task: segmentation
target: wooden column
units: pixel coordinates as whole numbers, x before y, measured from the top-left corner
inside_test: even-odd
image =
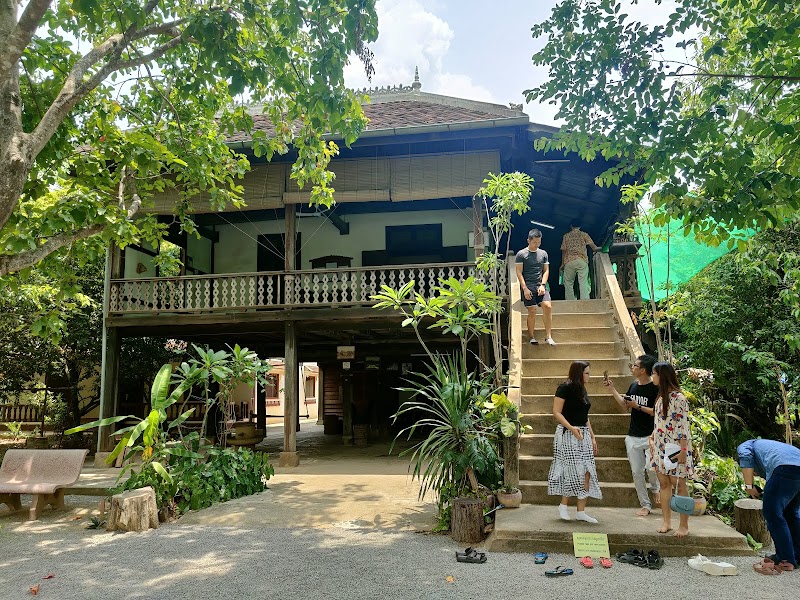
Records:
[[[256,429],[263,431],[266,435],[266,413],[267,409],[266,404],[266,389],[258,382],[256,382],[256,409],[257,413],[256,420]]]
[[[318,364],[317,388],[316,392],[317,408],[318,414],[317,425],[323,425],[324,417],[324,393],[323,368]]]
[[[284,451],[280,453],[279,465],[291,467],[299,465],[299,455],[296,449],[296,426],[298,417],[299,399],[299,369],[296,340],[296,324],[292,321],[286,321],[285,326],[285,342],[284,365],[285,370],[284,381]]]
[[[343,412],[343,427],[342,440],[344,445],[352,445],[353,441],[353,433],[352,429],[353,423],[353,409],[352,405],[353,393],[353,387],[352,374],[348,371],[343,371],[341,379],[341,393]]]
[[[121,341],[121,337],[118,329],[105,327],[109,311],[110,291],[110,280],[122,277],[122,254],[120,248],[112,241],[107,251],[104,287],[103,319],[104,323],[102,343],[100,400],[99,415],[101,419],[115,416],[118,411],[118,381]],[[98,432],[97,449],[98,453],[106,453],[111,451],[115,445],[114,439],[109,436],[113,431],[113,426],[100,427]],[[106,455],[101,455],[98,459],[103,460]]]
[[[286,273],[285,281],[286,287],[286,300],[287,304],[293,304],[295,301],[294,276],[291,272],[296,269],[296,206],[288,203],[285,207],[285,233],[284,256],[284,269]]]

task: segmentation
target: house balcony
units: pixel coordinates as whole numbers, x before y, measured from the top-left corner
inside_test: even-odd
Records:
[[[372,298],[385,285],[396,289],[413,280],[419,293],[426,296],[443,280],[453,277],[462,282],[471,276],[481,279],[487,275],[478,272],[473,262],[304,270],[223,274],[175,277],[111,279],[108,297],[108,316],[118,321],[120,317],[170,314],[175,315],[204,315],[246,313],[257,311],[284,311],[288,309],[311,309],[346,307],[368,307],[376,303]],[[506,269],[499,269],[498,293],[504,297],[508,295],[508,275]]]

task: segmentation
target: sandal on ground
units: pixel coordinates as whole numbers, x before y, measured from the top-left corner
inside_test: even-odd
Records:
[[[487,560],[486,554],[484,552],[480,552],[471,547],[466,549],[468,551],[462,552],[456,552],[456,558],[458,562],[467,563],[485,563]]]
[[[662,568],[664,564],[664,560],[656,550],[652,550],[647,553],[646,559],[646,568],[656,570]]]
[[[592,559],[589,555],[584,557],[580,559],[580,564],[586,568],[593,568],[594,564]]]
[[[545,564],[546,561],[549,555],[545,552],[537,552],[534,556],[534,560],[535,564]]]
[[[635,548],[630,548],[629,550],[616,554],[616,558],[622,563],[633,564],[638,560],[643,558],[642,552]]]
[[[611,560],[607,557],[601,557],[599,560],[601,566],[604,568],[609,569],[607,568],[612,568],[613,564]]]
[[[776,568],[775,564],[771,561],[765,559],[760,562],[753,565],[753,569],[758,573],[765,575],[780,575],[781,571]]]
[[[795,570],[795,566],[789,562],[784,560],[778,563],[774,564],[774,568],[782,572],[790,572]]]
[[[552,570],[545,571],[545,576],[551,577],[573,575],[573,569],[562,566],[559,566]]]

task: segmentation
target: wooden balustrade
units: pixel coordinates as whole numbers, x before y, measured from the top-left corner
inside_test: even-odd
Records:
[[[291,272],[266,272],[191,276],[172,278],[144,278],[111,280],[109,297],[109,314],[168,312],[188,313],[327,306],[352,306],[373,304],[372,296],[380,291],[382,284],[397,289],[413,279],[417,291],[427,297],[442,280],[453,277],[462,281],[472,276],[481,279],[486,275],[477,271],[473,262],[436,264],[304,270]],[[508,292],[507,272],[502,268],[498,274],[498,292],[504,298]]]
[[[0,422],[41,422],[41,414],[40,409],[37,405],[23,404],[2,404],[0,407]]]

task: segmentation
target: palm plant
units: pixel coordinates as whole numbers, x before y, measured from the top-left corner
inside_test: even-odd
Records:
[[[401,389],[413,394],[411,400],[404,402],[394,416],[395,421],[404,414],[411,412],[423,415],[411,425],[401,430],[394,441],[406,435],[409,440],[419,429],[427,430],[427,437],[402,452],[401,456],[411,454],[412,478],[420,480],[420,499],[430,490],[435,493],[441,504],[443,490],[447,489],[454,497],[470,491],[478,492],[478,478],[489,479],[490,485],[494,485],[500,476],[500,461],[497,450],[497,429],[485,421],[481,408],[497,391],[491,382],[491,376],[481,377],[467,369],[465,362],[457,355],[433,355],[427,373],[416,373],[415,387]]]

